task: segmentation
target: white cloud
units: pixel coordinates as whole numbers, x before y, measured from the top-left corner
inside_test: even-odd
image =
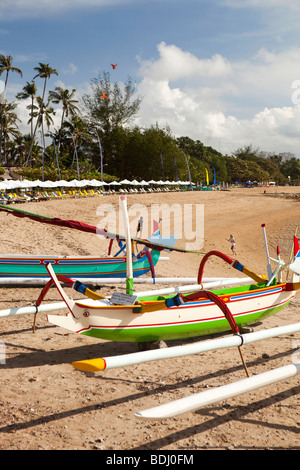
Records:
[[[157,47],[160,56],[158,60],[152,60],[143,62],[139,59],[141,65],[140,74],[143,76],[147,75],[148,78],[157,79],[168,78],[171,76],[173,81],[185,78],[216,77],[221,77],[230,75],[232,71],[230,64],[225,58],[218,54],[215,54],[212,58],[206,59],[200,59],[188,52],[183,51],[178,47],[174,45],[168,45],[164,42],[161,42]]]
[[[300,54],[300,47],[277,53],[262,48],[254,57],[247,60],[232,62],[221,56],[201,59],[175,46],[170,46],[163,43],[158,45],[159,58],[140,62],[141,81],[137,88],[137,93],[144,98],[136,124],[148,126],[156,122],[162,126],[168,124],[175,136],[189,136],[194,139],[199,139],[207,145],[211,145],[224,153],[231,153],[241,146],[251,144],[258,146],[263,150],[279,152],[288,151],[297,154],[299,146],[300,108],[292,103],[292,97],[296,90],[291,87],[295,81],[300,78],[300,65],[297,59]]]
[[[73,63],[69,63],[68,67],[62,70],[63,73],[66,74],[73,74],[77,72],[78,71],[78,67],[74,64]]]
[[[29,114],[30,110],[28,108],[31,104],[31,99],[29,98],[27,99],[18,101],[17,113],[19,118],[21,122],[18,122],[18,127],[20,131],[24,134],[26,134],[30,133],[30,124],[27,124],[30,118]],[[58,129],[60,126],[62,113],[61,109],[57,108],[56,110],[55,108],[55,115],[52,115],[52,116],[54,123],[52,128]],[[38,134],[36,139],[40,139],[40,134]],[[43,130],[47,131],[46,126]]]
[[[20,64],[33,63],[42,62],[46,60],[47,60],[47,55],[44,53],[35,53],[31,54],[15,54],[14,59],[14,63],[22,63]]]

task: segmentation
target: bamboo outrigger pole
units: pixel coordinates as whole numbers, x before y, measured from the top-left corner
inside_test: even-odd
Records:
[[[58,302],[56,303],[51,303],[43,305],[38,306],[31,306],[18,308],[14,308],[2,310],[0,312],[0,318],[2,318],[12,316],[17,316],[29,314],[34,314],[38,313],[54,311],[61,310],[65,310],[66,306],[65,302]]]
[[[264,236],[265,246],[267,258],[267,267],[268,279],[270,280],[272,276],[272,267],[270,263],[270,258],[269,253],[267,240],[265,228],[265,224],[262,224],[263,232]]]
[[[126,244],[126,269],[127,267],[126,276],[126,293],[132,296],[133,292],[133,282],[132,259],[132,248],[130,231],[130,227],[128,217],[127,207],[126,200],[126,196],[122,195],[120,198],[120,203],[122,211],[125,230]]]

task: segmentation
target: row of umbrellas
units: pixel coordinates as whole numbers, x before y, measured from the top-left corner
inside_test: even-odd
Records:
[[[151,180],[147,182],[143,180],[140,182],[136,180],[130,181],[126,179],[119,182],[115,181],[108,183],[100,181],[95,179],[89,180],[77,180],[67,181],[63,180],[53,181],[39,181],[41,180],[30,181],[25,179],[23,180],[5,180],[0,183],[0,190],[5,191],[5,190],[20,189],[39,187],[42,188],[74,187],[81,187],[92,186],[92,187],[129,185],[138,186],[161,185],[169,185],[167,186],[176,185],[190,185],[190,182],[186,181],[161,181],[163,180],[157,181]]]
[[[138,185],[142,185],[140,186],[147,185],[155,184],[160,185],[186,185],[190,185],[190,184],[194,185],[194,183],[190,183],[189,181],[173,181],[165,180],[167,181],[158,180],[160,181],[151,180],[147,182],[144,180],[140,182],[136,180],[130,181],[126,179],[121,181],[119,181],[121,182],[116,184]],[[115,182],[111,183],[109,184],[114,184]]]

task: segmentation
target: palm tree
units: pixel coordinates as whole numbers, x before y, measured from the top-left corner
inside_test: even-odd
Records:
[[[20,121],[17,116],[17,115],[14,111],[17,105],[14,103],[9,103],[4,105],[3,110],[4,110],[3,115],[2,127],[4,146],[4,164],[7,164],[7,152],[8,144],[10,139],[9,136],[15,138],[21,135],[16,123]]]
[[[18,135],[14,136],[14,140],[10,142],[9,143],[10,158],[13,163],[13,166],[21,166],[24,164],[25,154],[26,136],[25,136],[20,133],[20,135]],[[28,137],[30,138],[29,134]]]
[[[54,74],[58,75],[58,74],[57,70],[52,68],[47,64],[39,63],[39,66],[34,68],[34,70],[38,72],[36,75],[33,79],[33,80],[38,77],[43,78],[44,78],[44,86],[41,101],[43,104],[45,95],[47,82],[47,81],[53,73]],[[26,163],[30,160],[32,152],[32,149],[36,133],[39,123],[40,116],[38,116],[33,134],[30,148]],[[40,113],[41,113],[43,108],[41,105],[40,109]]]
[[[2,54],[0,54],[0,75],[1,77],[2,73],[6,72],[5,84],[3,94],[5,96],[8,80],[8,76],[10,71],[19,73],[22,77],[23,76],[22,71],[18,68],[12,66],[12,62],[13,58],[12,56],[6,56]],[[1,154],[2,140],[4,121],[4,107],[3,103],[0,103],[0,156]]]
[[[50,91],[48,96],[49,100],[56,104],[62,103],[62,113],[61,124],[59,134],[59,139],[58,146],[60,149],[61,138],[61,134],[64,121],[64,118],[69,116],[74,117],[79,110],[75,103],[78,103],[78,100],[74,99],[73,98],[77,89],[72,89],[72,91],[60,87],[56,87],[54,91]]]
[[[30,119],[28,123],[32,122],[34,117],[37,117],[38,123],[37,121],[38,127],[41,127],[43,144],[44,146],[44,122],[45,122],[48,130],[49,132],[50,125],[54,123],[52,116],[52,115],[56,115],[53,107],[49,107],[49,100],[47,104],[46,104],[42,102],[42,99],[39,95],[36,99],[38,106],[33,105],[33,112]]]
[[[90,133],[88,129],[88,123],[80,117],[76,116],[74,116],[71,121],[65,122],[64,126],[68,131],[70,135],[74,137],[76,144],[82,144],[85,142],[91,142],[92,138]]]
[[[87,142],[92,142],[92,138],[88,129],[88,125],[86,121],[85,121],[80,117],[74,116],[71,121],[67,121],[64,123],[64,127],[69,135],[71,136],[73,142],[74,152],[72,166],[76,158],[78,179],[79,179],[79,167],[77,150],[78,146],[79,146]]]
[[[37,90],[36,84],[32,81],[31,83],[27,82],[25,86],[23,87],[23,91],[17,94],[16,97],[18,99],[24,100],[30,97],[31,99],[31,104],[29,108],[31,111],[30,115],[32,116],[33,115],[34,105],[34,101]],[[31,138],[33,135],[33,120],[31,120]]]
[[[34,117],[37,117],[37,123],[38,127],[41,127],[42,147],[42,165],[43,169],[42,173],[44,176],[44,164],[45,146],[45,142],[44,121],[46,124],[49,133],[50,125],[54,123],[52,116],[56,114],[53,107],[49,107],[49,100],[47,104],[42,102],[42,98],[38,96],[36,99],[39,106],[34,106],[35,111],[33,111],[32,115],[29,122],[32,122]]]
[[[4,91],[5,92],[6,90],[8,79],[9,72],[12,71],[19,73],[21,76],[22,77],[23,76],[22,71],[18,68],[12,66],[12,62],[13,58],[12,56],[6,56],[2,54],[0,54],[0,75],[2,75],[2,73],[6,71],[6,75]]]

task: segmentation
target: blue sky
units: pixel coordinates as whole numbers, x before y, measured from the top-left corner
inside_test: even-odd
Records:
[[[7,96],[11,100],[35,74],[34,69],[41,61],[58,70],[59,75],[51,78],[47,90],[60,86],[77,89],[78,97],[88,92],[90,82],[100,71],[107,70],[111,73],[111,80],[122,83],[130,75],[136,82],[137,94],[143,97],[142,105],[135,122],[142,127],[157,123],[162,127],[168,125],[175,136],[186,135],[229,154],[239,147],[251,144],[267,152],[291,152],[300,157],[300,113],[297,90],[300,86],[300,30],[298,24],[300,9],[299,0],[164,0],[44,0],[0,0],[0,53],[13,56],[13,65],[23,70],[23,78],[12,72],[9,77]],[[27,120],[26,102],[18,106],[20,116]],[[41,90],[43,82],[37,78],[36,83]],[[116,70],[111,69],[111,63],[118,64]],[[58,123],[61,115],[58,110],[56,117]]]

